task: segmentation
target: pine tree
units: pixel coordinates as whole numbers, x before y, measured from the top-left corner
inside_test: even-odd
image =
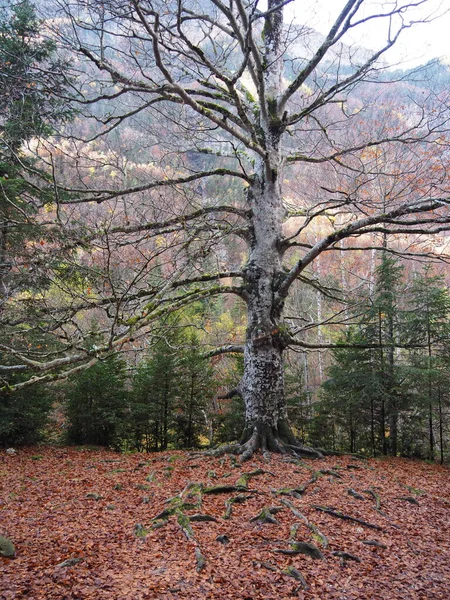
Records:
[[[174,407],[180,384],[179,363],[176,346],[178,336],[175,332],[169,330],[164,338],[160,339],[152,349],[151,353],[139,366],[133,381],[131,408],[131,415],[132,443],[139,450],[151,451],[166,450],[171,439],[174,423]]]
[[[333,351],[334,363],[328,368],[328,378],[324,383],[322,397],[315,409],[316,413],[312,424],[314,443],[352,452],[364,450],[369,451],[374,456],[380,452],[380,422],[380,398],[384,392],[376,357],[376,353],[373,349],[357,348],[361,344],[368,344],[368,339],[360,326],[348,330],[341,341],[350,347],[353,343],[356,348],[338,348]]]
[[[42,24],[37,17],[34,6],[29,0],[16,3],[8,1],[0,10],[0,72],[2,87],[0,100],[0,299],[9,297],[13,277],[16,281],[14,287],[21,283],[20,269],[27,261],[24,240],[35,239],[46,235],[34,220],[39,206],[54,201],[54,189],[48,178],[39,170],[24,148],[25,144],[34,138],[44,137],[52,134],[52,127],[71,118],[72,113],[63,97],[67,82],[64,73],[66,65],[55,59],[55,44],[41,35]]]
[[[37,444],[43,437],[43,429],[47,423],[49,414],[54,398],[51,389],[42,385],[37,385],[33,391],[32,396],[24,390],[10,391],[6,389],[0,390],[0,446],[4,447]],[[20,376],[12,378],[12,382],[20,381]]]
[[[176,428],[177,444],[186,447],[199,447],[201,436],[207,434],[207,411],[215,392],[215,388],[212,370],[208,362],[203,358],[199,338],[194,332],[188,332],[186,343],[180,358],[180,380],[181,384],[179,397],[176,407]]]
[[[373,356],[374,368],[379,379],[377,387],[379,391],[380,421],[380,434],[383,455],[389,453],[395,456],[398,451],[398,431],[399,413],[403,407],[401,402],[405,400],[401,386],[402,374],[395,348],[395,344],[399,341],[401,325],[401,310],[398,303],[401,297],[403,268],[396,259],[391,258],[385,249],[381,255],[381,260],[376,272],[376,282],[374,295],[371,299],[371,305],[363,319],[363,329],[366,340],[379,345]]]
[[[408,341],[423,345],[423,349],[418,349],[413,353],[412,360],[413,369],[412,374],[415,383],[416,395],[427,413],[428,429],[428,455],[430,460],[434,460],[436,443],[435,434],[435,414],[438,413],[440,455],[443,462],[444,446],[443,425],[443,403],[448,396],[447,391],[450,380],[449,364],[446,358],[446,351],[450,346],[450,296],[442,276],[433,275],[432,268],[428,264],[419,276],[415,278],[410,294],[411,300],[405,334]]]
[[[333,352],[335,362],[328,371],[329,378],[324,384],[324,398],[318,409],[327,411],[335,417],[333,426],[337,425],[346,432],[345,446],[353,452],[357,445],[369,448],[373,455],[379,453],[396,455],[398,451],[398,430],[400,413],[407,408],[408,395],[405,389],[404,368],[396,354],[395,344],[399,342],[401,334],[401,311],[399,305],[403,268],[383,250],[376,273],[374,294],[361,302],[367,306],[362,312],[359,305],[358,323],[341,338],[342,344],[350,345],[355,344],[354,348],[338,349]]]
[[[127,393],[125,387],[125,363],[117,354],[113,354],[104,360],[100,361],[90,368],[82,371],[71,377],[66,398],[67,402],[66,413],[68,423],[67,434],[67,439],[69,443],[120,447],[123,434],[123,428],[125,421],[125,409],[127,405]]]

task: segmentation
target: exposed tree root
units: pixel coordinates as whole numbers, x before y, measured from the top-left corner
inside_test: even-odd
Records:
[[[264,568],[273,572],[275,572],[278,570],[277,567],[266,561],[258,561],[254,560],[253,563],[254,566],[260,566]]]
[[[268,523],[273,524],[278,524],[277,519],[273,515],[283,509],[280,507],[264,507],[259,513],[250,519],[250,522]]]
[[[240,443],[226,446],[214,452],[216,456],[232,452],[240,454],[242,460],[248,459],[255,452],[260,450],[268,454],[276,447],[281,452],[291,454],[283,460],[293,462],[311,475],[309,480],[299,486],[267,490],[249,489],[250,481],[260,476],[275,476],[274,473],[260,468],[236,474],[237,480],[229,484],[220,482],[213,486],[207,486],[203,483],[188,482],[182,490],[175,496],[166,500],[166,507],[151,520],[153,529],[164,526],[171,518],[175,518],[182,533],[194,550],[195,569],[199,572],[205,567],[206,561],[197,538],[194,523],[213,521],[220,524],[221,520],[202,511],[203,499],[208,495],[238,493],[227,498],[225,502],[226,512],[221,518],[225,521],[231,518],[234,506],[245,502],[252,497],[259,498],[259,494],[279,498],[281,506],[267,505],[259,508],[259,513],[250,518],[250,522],[257,523],[259,527],[266,523],[273,527],[281,524],[274,516],[287,509],[296,517],[296,522],[292,523],[286,547],[273,548],[272,551],[279,556],[285,555],[289,557],[303,554],[318,560],[322,560],[331,555],[339,559],[342,566],[348,561],[362,562],[358,556],[342,550],[334,550],[330,552],[328,538],[287,497],[301,498],[308,487],[324,476],[329,476],[330,482],[345,482],[346,470],[338,472],[338,466],[334,469],[319,469],[310,463],[299,460],[297,455],[294,460],[291,450],[299,447],[284,440],[265,427],[254,427],[249,438]],[[377,531],[383,531],[382,527],[355,517],[345,514],[333,507],[311,504],[312,508],[340,519],[352,522]],[[267,562],[253,561],[253,564],[293,578],[300,582],[302,589],[307,590],[308,586],[301,573],[292,566],[283,567]],[[371,488],[363,492],[375,500],[378,513],[381,502],[379,494]],[[311,541],[298,540],[297,536],[305,527],[310,531]],[[363,540],[363,544],[386,549],[385,545],[380,542],[372,540]],[[351,488],[345,490],[353,497],[363,501],[368,499]],[[214,539],[224,545],[230,543],[228,536],[222,533]],[[307,456],[318,455],[315,450],[307,448]],[[208,471],[208,479],[216,478],[215,471]],[[398,499],[410,502],[410,497],[402,497]],[[410,542],[407,543],[413,552],[417,552]]]
[[[418,505],[419,505],[419,503],[415,498],[411,497],[396,497],[393,499],[405,501],[411,504]]]
[[[386,545],[375,540],[364,540],[363,539],[362,544],[379,548],[383,549],[387,549],[387,547]]]
[[[357,492],[353,489],[349,487],[347,491],[349,495],[359,500],[365,500],[364,496],[363,496]]]
[[[320,560],[325,559],[322,553],[313,543],[303,542],[294,541],[290,543],[291,547],[290,549],[274,549],[274,552],[283,554],[288,555],[292,555],[303,554],[311,557],[312,558]]]
[[[362,561],[358,557],[352,554],[346,552],[340,551],[332,551],[331,554],[340,558],[340,562],[341,566],[345,566],[346,561],[348,560],[352,560],[359,563]]]
[[[300,582],[301,586],[304,590],[308,590],[309,586],[300,571],[298,571],[294,566],[289,566],[285,569],[281,570],[274,565],[266,561],[255,561],[254,559],[253,564],[255,566],[259,566],[268,570],[272,572],[280,572],[285,575],[291,577]],[[293,590],[295,594],[299,590]]]
[[[292,503],[285,499],[282,499],[281,502],[291,510],[295,516],[301,520],[307,527],[310,530],[315,541],[319,542],[324,548],[328,548],[329,543],[327,537],[312,523],[308,520],[306,516],[301,513]],[[291,534],[294,539],[295,537],[297,529],[297,528],[291,530]]]
[[[369,523],[361,519],[349,516],[344,514],[339,511],[334,510],[330,508],[316,505],[312,506],[317,510],[343,520],[346,520],[357,523],[368,528],[375,529],[375,530],[384,531],[380,526]]]
[[[289,566],[281,572],[295,579],[300,582],[301,586],[305,591],[309,590],[309,586],[300,571],[298,571],[295,567],[291,566]]]
[[[204,494],[215,494],[228,493],[248,491],[246,486],[228,485],[218,485],[216,486],[204,488]]]
[[[375,501],[375,509],[378,511],[380,511],[381,507],[381,499],[379,494],[372,489],[363,490],[365,491],[363,492],[366,493],[370,495]]]
[[[242,494],[238,494],[240,495],[228,499],[225,503],[226,509],[226,511],[223,517],[225,519],[230,519],[232,514],[233,508],[234,503],[241,504],[243,503],[247,500],[253,496],[250,494],[246,495]]]
[[[323,458],[323,452],[299,443],[286,424],[281,423],[277,430],[263,423],[259,423],[251,427],[247,427],[244,432],[240,442],[221,446],[219,448],[206,452],[207,455],[217,457],[226,454],[234,454],[240,456],[240,461],[243,462],[250,459],[256,452],[261,451],[265,459],[270,459],[270,453],[275,453],[307,458]]]

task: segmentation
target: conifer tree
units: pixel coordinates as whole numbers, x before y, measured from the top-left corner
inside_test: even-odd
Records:
[[[133,443],[137,450],[166,450],[173,434],[175,401],[180,388],[179,363],[176,339],[177,334],[169,330],[164,338],[160,339],[155,345],[147,357],[140,364],[134,378],[131,405],[131,423]]]
[[[125,387],[125,363],[117,354],[113,354],[103,360],[71,377],[66,396],[67,401],[66,414],[68,423],[67,434],[67,439],[70,443],[120,447],[123,434],[123,428],[125,421],[125,408],[127,404],[127,393]]]
[[[187,334],[186,345],[182,352],[180,360],[180,391],[176,409],[176,433],[179,445],[186,447],[196,447],[200,445],[200,436],[207,434],[207,413],[210,402],[214,396],[215,390],[212,368],[202,355],[202,350],[198,336],[193,331]]]
[[[395,349],[401,339],[401,309],[399,305],[402,287],[401,279],[403,268],[383,250],[376,272],[376,280],[373,294],[362,301],[367,305],[363,311],[358,307],[360,313],[355,327],[346,332],[339,342],[348,348],[338,348],[332,352],[335,362],[329,369],[329,378],[324,384],[324,407],[337,417],[337,422],[348,434],[349,442],[348,449],[355,451],[355,439],[365,437],[364,445],[370,448],[372,454],[382,453],[396,455],[398,451],[398,428],[400,412],[406,409],[408,396],[404,388],[404,368]]]
[[[30,261],[24,241],[45,236],[44,230],[38,226],[35,217],[40,206],[55,200],[53,186],[46,175],[38,169],[24,146],[34,138],[51,135],[55,125],[71,118],[72,112],[62,95],[68,83],[64,74],[65,64],[55,58],[55,43],[42,35],[42,23],[37,17],[34,5],[28,0],[17,2],[8,1],[0,9],[0,71],[2,90],[0,97],[0,301],[10,295],[10,287],[23,284],[23,272],[32,272],[26,266]],[[29,285],[33,278],[28,276],[26,280]]]
[[[435,415],[438,414],[438,422],[440,453],[442,462],[444,450],[443,446],[444,410],[443,405],[448,399],[447,391],[450,380],[450,374],[449,365],[446,357],[450,344],[450,296],[442,276],[434,275],[431,266],[427,265],[414,281],[410,293],[411,299],[405,331],[407,341],[412,341],[424,347],[413,352],[412,360],[413,372],[412,377],[415,382],[416,394],[427,414],[428,428],[428,456],[433,461],[435,457],[436,436],[435,431]]]

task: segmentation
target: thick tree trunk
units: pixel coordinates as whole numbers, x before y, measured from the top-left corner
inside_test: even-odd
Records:
[[[257,450],[279,452],[296,452],[311,456],[320,456],[318,452],[299,445],[288,424],[286,399],[284,389],[284,374],[283,353],[286,346],[283,322],[284,299],[277,292],[284,275],[281,268],[282,250],[282,226],[285,212],[278,183],[281,159],[274,147],[266,161],[262,161],[260,176],[249,190],[248,196],[252,212],[253,238],[250,244],[249,257],[245,270],[248,316],[244,361],[244,372],[241,388],[246,410],[246,421],[241,443],[243,459],[250,457]]]
[[[284,210],[277,180],[278,176],[277,169],[271,169],[262,161],[260,177],[248,193],[253,219],[253,239],[250,246],[249,259],[245,270],[248,298],[248,318],[246,342],[244,356],[244,373],[241,389],[246,409],[246,423],[242,441],[266,450],[280,450],[277,438],[280,438],[280,430],[289,430],[286,425],[287,413],[284,391],[282,317],[283,302],[277,297],[276,289],[281,277],[281,252],[280,248]],[[294,437],[288,435],[285,441],[290,443],[294,442]],[[267,173],[271,177],[271,181],[267,181]]]
[[[281,114],[280,99],[282,92],[282,0],[268,0],[268,14],[265,19],[264,32],[265,53],[262,90],[258,129],[266,155],[258,157],[252,185],[248,188],[248,201],[251,212],[251,225],[248,261],[244,269],[244,281],[246,293],[248,319],[244,357],[244,373],[240,390],[246,406],[245,427],[239,450],[245,460],[257,450],[283,452],[293,450],[316,456],[321,454],[308,449],[300,447],[289,427],[287,420],[287,409],[284,386],[283,352],[286,346],[283,323],[284,295],[277,293],[284,278],[282,269],[283,241],[282,227],[286,212],[282,200],[281,188],[283,161],[281,150],[281,140],[283,132],[283,118]]]

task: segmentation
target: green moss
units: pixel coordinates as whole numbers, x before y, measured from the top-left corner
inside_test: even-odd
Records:
[[[248,486],[248,482],[250,478],[249,474],[245,473],[246,474],[242,474],[236,482],[236,486],[241,487],[247,488]]]
[[[271,118],[272,118],[276,117],[278,105],[277,104],[277,100],[278,99],[269,97],[268,99],[267,97],[267,103],[268,113]]]
[[[169,457],[168,460],[169,463],[173,463],[183,458],[181,455],[173,455]]]
[[[176,510],[177,519],[178,523],[185,533],[188,538],[193,539],[194,537],[194,533],[190,524],[190,521],[189,516],[180,510]]]
[[[129,326],[133,326],[133,325],[137,324],[141,317],[139,316],[135,316],[130,318],[125,321],[125,324]]]
[[[134,526],[134,534],[138,537],[145,537],[148,533],[148,531],[139,523]]]

